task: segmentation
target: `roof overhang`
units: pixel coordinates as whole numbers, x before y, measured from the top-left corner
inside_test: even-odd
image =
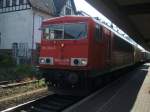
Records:
[[[141,45],[148,49],[150,49],[150,30],[149,32],[150,24],[150,1],[148,0],[85,0],[88,2],[98,10],[109,19],[125,32],[132,38]]]

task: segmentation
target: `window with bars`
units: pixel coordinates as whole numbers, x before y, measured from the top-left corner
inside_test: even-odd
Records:
[[[12,0],[12,6],[13,6],[17,5],[17,0]]]
[[[6,0],[6,7],[9,7],[10,5],[10,0]]]
[[[18,54],[18,43],[14,42],[16,43],[12,43],[12,49],[13,57],[15,57],[16,58]]]
[[[71,0],[68,0],[66,4],[68,7],[72,7]]]
[[[71,0],[68,0],[66,3],[65,11],[65,15],[72,15],[72,7]]]
[[[22,5],[24,4],[24,0],[19,0],[19,4]]]
[[[0,0],[0,8],[4,7],[3,6],[3,0]]]
[[[65,11],[65,15],[71,15],[72,13],[70,12],[72,12],[71,8],[66,7]]]
[[[31,8],[31,6],[29,2],[29,0],[0,0],[0,13],[4,13],[9,12],[19,11],[29,9]]]
[[[2,43],[1,31],[0,34],[0,47]]]

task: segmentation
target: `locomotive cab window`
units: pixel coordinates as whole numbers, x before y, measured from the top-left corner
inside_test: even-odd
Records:
[[[48,27],[43,30],[43,35],[45,39],[49,39],[49,35],[50,31]]]
[[[95,28],[94,37],[95,41],[99,42],[99,40],[100,42],[102,38],[101,35],[101,28],[99,24],[96,24]]]
[[[76,40],[79,39],[83,39],[87,37],[87,25],[84,23],[75,23],[77,24],[73,23],[69,23],[71,24],[60,24],[52,25],[46,28],[44,28],[44,34],[43,34],[45,39],[51,39],[49,40],[57,39],[55,40],[59,39],[63,40],[62,39],[68,40],[72,39]]]
[[[81,39],[86,38],[87,34],[87,25],[83,23],[78,23],[76,24],[68,24],[64,25],[64,39]]]
[[[55,39],[63,39],[64,32],[64,28],[63,25],[51,25],[50,28],[50,40]]]
[[[63,30],[61,29],[51,29],[50,34],[50,39],[62,39],[63,37]]]

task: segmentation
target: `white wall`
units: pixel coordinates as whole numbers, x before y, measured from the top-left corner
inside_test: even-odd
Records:
[[[36,43],[40,43],[41,39],[41,30],[38,29],[41,27],[42,21],[42,17],[38,15],[35,15],[34,18],[34,50],[36,48],[35,44],[36,46]]]
[[[40,43],[41,41],[41,32],[42,34],[41,30],[38,29],[41,28],[42,21],[45,19],[53,18],[51,17],[53,16],[46,14],[45,14],[41,12],[37,11],[33,9],[34,13],[34,50],[36,48],[35,44],[36,46],[36,43]]]
[[[13,12],[6,13],[0,14],[0,26],[1,38],[0,49],[11,49],[12,47],[12,43],[16,42],[17,43],[28,43],[28,46],[31,50],[32,46],[32,42],[33,24],[33,12],[30,8],[30,10],[25,10]],[[41,41],[41,31],[39,29],[41,26],[42,20],[47,18],[51,18],[52,16],[35,11],[34,12],[34,37],[33,35],[34,40],[34,44],[33,48],[35,49],[36,47],[35,45]]]
[[[22,11],[12,12],[0,14],[0,29],[2,41],[0,48],[3,49],[11,49],[12,47],[12,43],[16,42],[19,43],[28,43],[29,47],[30,48],[31,48],[32,42],[32,32],[33,26],[32,28],[33,20],[33,15],[32,10],[26,10]]]

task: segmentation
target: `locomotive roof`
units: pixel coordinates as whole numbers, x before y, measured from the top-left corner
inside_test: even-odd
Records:
[[[52,18],[44,20],[43,19],[43,24],[41,25],[47,26],[50,22],[51,24],[54,23],[54,24],[59,23],[57,24],[64,22],[69,22],[67,23],[74,21],[82,21],[89,20],[93,21],[92,18],[83,16],[77,16],[74,15],[70,16],[64,16]]]
[[[102,27],[103,26],[108,29],[116,35],[124,40],[134,46],[137,46],[135,45],[131,42],[129,40],[125,39],[125,37],[118,32],[116,31],[112,28],[106,24],[104,24],[106,23],[100,20],[98,20],[94,18],[92,18],[94,22],[95,21],[98,25],[99,23]]]
[[[71,18],[72,20],[74,17],[74,21],[75,20],[79,19],[78,20],[88,19],[92,20],[92,18],[91,17],[83,16],[70,15],[68,16],[64,16],[52,18],[43,20],[43,22],[46,22],[55,20],[66,19],[64,20],[69,19]]]

